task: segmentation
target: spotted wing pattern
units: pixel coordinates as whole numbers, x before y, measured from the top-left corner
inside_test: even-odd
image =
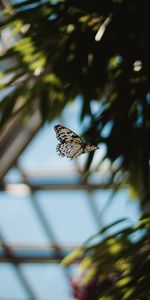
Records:
[[[82,154],[83,152],[83,146],[79,144],[75,143],[73,141],[71,142],[65,142],[61,144],[61,143],[58,144],[56,148],[57,153],[61,156],[63,157],[65,156],[72,159],[75,158],[76,158]]]
[[[64,157],[65,156],[72,159],[75,158],[76,158],[82,154],[85,148],[85,145],[82,140],[79,136],[69,129],[65,127],[60,125],[56,125],[54,128],[55,130],[57,139],[61,142],[57,145],[56,150],[60,156]]]
[[[56,125],[54,128],[55,130],[57,139],[61,142],[57,145],[56,150],[60,156],[64,157],[65,156],[72,159],[75,158],[76,158],[82,154],[83,153],[90,152],[96,150],[97,148],[96,146],[88,144],[85,144],[79,136],[69,129],[65,127],[60,125]]]
[[[57,139],[62,143],[65,142],[69,142],[73,140],[75,142],[80,144],[83,143],[82,139],[75,133],[69,129],[61,125],[57,125],[53,128],[55,129]]]

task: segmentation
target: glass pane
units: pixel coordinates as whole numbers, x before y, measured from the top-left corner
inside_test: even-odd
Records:
[[[12,183],[21,182],[23,179],[20,173],[17,169],[18,168],[11,168],[7,173],[4,179],[5,179],[5,183]]]
[[[72,300],[72,298],[69,285],[67,279],[63,270],[58,264],[52,263],[50,264],[38,264],[22,265],[22,270],[33,291],[36,296],[36,299],[47,300],[45,299],[60,300]]]
[[[59,241],[63,243],[81,243],[85,241],[89,236],[95,233],[96,228],[95,221],[87,203],[87,196],[86,192],[82,191],[52,191],[50,192],[37,192],[36,196],[48,222],[50,223],[55,230],[56,235]]]
[[[103,226],[109,225],[119,219],[126,218],[127,218],[127,222],[123,223],[123,227],[126,225],[130,225],[136,222],[141,215],[140,210],[139,204],[136,200],[132,201],[129,198],[128,192],[125,188],[121,190],[117,191],[114,196],[112,190],[102,191],[96,191],[94,192],[94,196],[99,212],[99,216],[102,218],[103,222]],[[122,224],[119,224],[118,227],[121,228]]]
[[[0,279],[1,277],[0,284],[0,299],[6,300],[11,299],[20,300],[27,300],[29,299],[27,294],[22,285],[16,272],[16,269],[11,264],[5,263],[1,263],[0,266]]]
[[[41,243],[45,243],[48,241],[37,216],[30,202],[30,197],[17,196],[11,195],[7,193],[1,192],[0,195],[0,227],[5,238],[8,242],[13,243],[37,243],[37,244]]]

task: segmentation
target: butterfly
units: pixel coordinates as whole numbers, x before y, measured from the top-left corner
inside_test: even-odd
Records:
[[[65,156],[71,159],[76,158],[82,154],[83,153],[94,151],[94,150],[99,149],[97,146],[92,145],[88,143],[84,143],[82,139],[75,133],[71,130],[61,125],[58,125],[54,126],[54,131],[55,129],[57,139],[61,142],[57,145],[56,150],[59,155],[63,157]]]

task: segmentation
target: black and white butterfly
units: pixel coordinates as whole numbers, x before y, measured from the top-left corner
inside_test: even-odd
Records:
[[[57,145],[56,150],[60,156],[64,157],[65,156],[72,159],[75,158],[76,158],[82,154],[83,153],[94,151],[94,150],[99,149],[97,146],[92,145],[88,143],[84,143],[82,139],[75,133],[71,130],[61,125],[56,125],[54,127],[56,134],[57,139],[61,142]]]

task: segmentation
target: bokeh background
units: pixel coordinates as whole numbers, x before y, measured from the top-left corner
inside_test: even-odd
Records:
[[[133,299],[150,299],[149,278],[149,197],[150,193],[149,170],[150,148],[149,144],[150,124],[150,93],[149,52],[150,38],[148,24],[147,1],[104,1],[42,1],[4,1],[0,2],[0,20],[1,31],[0,48],[0,212],[0,299],[7,300],[51,299],[56,300]],[[56,152],[57,141],[54,129],[55,124],[61,124],[73,130],[87,141],[98,145],[100,149],[90,154],[85,154],[74,160],[60,157]],[[91,251],[80,251],[81,247],[88,239],[107,226],[122,219],[105,234],[99,233]],[[79,266],[85,271],[78,276]],[[79,249],[72,257],[67,255]],[[90,271],[94,264],[94,272],[91,276]],[[84,260],[87,255],[91,263]],[[68,261],[63,259],[68,257]],[[105,253],[106,257],[101,256]],[[113,277],[109,278],[110,273]]]

